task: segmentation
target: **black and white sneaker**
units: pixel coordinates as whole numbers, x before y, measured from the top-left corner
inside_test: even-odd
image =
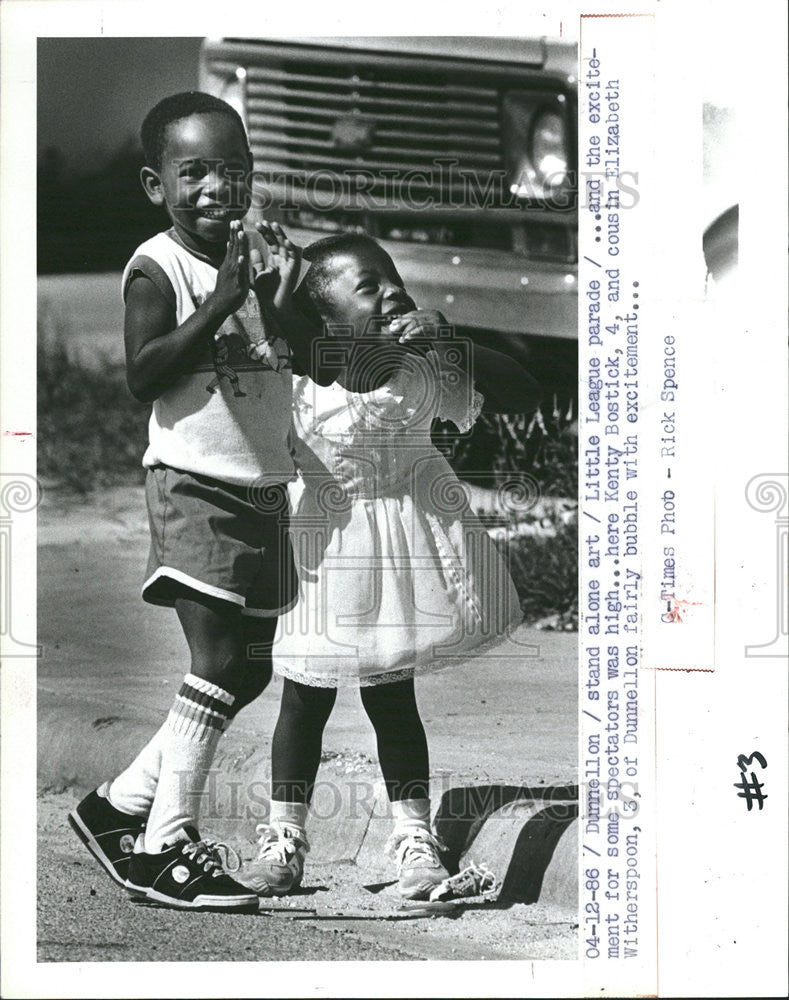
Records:
[[[163,906],[186,910],[250,911],[258,909],[258,895],[236,882],[222,867],[235,854],[237,867],[239,858],[227,845],[201,839],[197,831],[190,826],[184,830],[191,839],[180,841],[155,854],[136,852],[132,854],[126,886],[131,892]]]
[[[98,794],[98,790],[93,790],[68,814],[68,820],[75,833],[116,884],[125,886],[130,860],[135,842],[145,825],[145,818],[126,814],[116,809],[106,797]]]

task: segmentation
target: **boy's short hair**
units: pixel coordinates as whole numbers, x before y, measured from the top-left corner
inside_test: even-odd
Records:
[[[251,161],[251,153],[245,128],[242,119],[236,110],[226,102],[212,95],[198,91],[187,91],[168,96],[155,105],[148,113],[142,123],[140,136],[147,166],[160,172],[167,138],[167,127],[173,123],[196,114],[218,113],[227,116],[238,126]]]
[[[349,253],[360,248],[373,246],[382,253],[387,253],[374,238],[362,233],[340,233],[319,240],[309,245],[303,252],[304,259],[309,262],[310,266],[298,291],[301,293],[301,304],[304,304],[304,297],[308,296],[310,302],[318,312],[322,313],[331,279],[331,261],[342,253]]]

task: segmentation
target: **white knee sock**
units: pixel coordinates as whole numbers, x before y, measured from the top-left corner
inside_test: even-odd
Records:
[[[117,810],[134,816],[147,817],[150,813],[157,787],[161,770],[162,748],[166,733],[170,730],[166,721],[149,742],[126,769],[113,780],[104,784],[97,790],[100,795],[104,795]],[[227,719],[224,730],[225,733],[234,719]]]
[[[144,844],[146,853],[158,853],[166,845],[186,837],[184,827],[196,825],[200,799],[219,739],[227,722],[227,714],[235,698],[223,689],[192,674],[187,674],[162,730],[161,770],[144,836]]]
[[[430,800],[426,798],[411,798],[413,799],[394,800],[390,803],[395,823],[392,836],[395,838],[412,834],[418,830],[431,831],[430,820]]]
[[[111,782],[106,790],[106,796],[114,807],[122,812],[136,816],[147,817],[153,802],[161,770],[162,750],[169,729],[166,721],[155,735],[126,769]]]

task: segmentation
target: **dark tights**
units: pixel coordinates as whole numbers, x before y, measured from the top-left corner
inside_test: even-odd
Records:
[[[429,766],[427,742],[416,702],[413,678],[404,681],[360,688],[362,703],[376,733],[379,760],[389,799],[427,798]],[[285,678],[280,711],[272,741],[272,798],[279,801],[309,803],[320,761],[323,731],[335,703],[337,689],[306,686]]]

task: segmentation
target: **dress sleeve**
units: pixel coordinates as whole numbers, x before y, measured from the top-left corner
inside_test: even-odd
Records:
[[[457,348],[447,345],[440,345],[436,351],[438,358],[438,380],[440,395],[437,417],[442,420],[448,420],[455,424],[462,434],[468,432],[479,417],[484,403],[484,395],[475,389],[473,378],[457,361],[454,355],[459,353]]]

